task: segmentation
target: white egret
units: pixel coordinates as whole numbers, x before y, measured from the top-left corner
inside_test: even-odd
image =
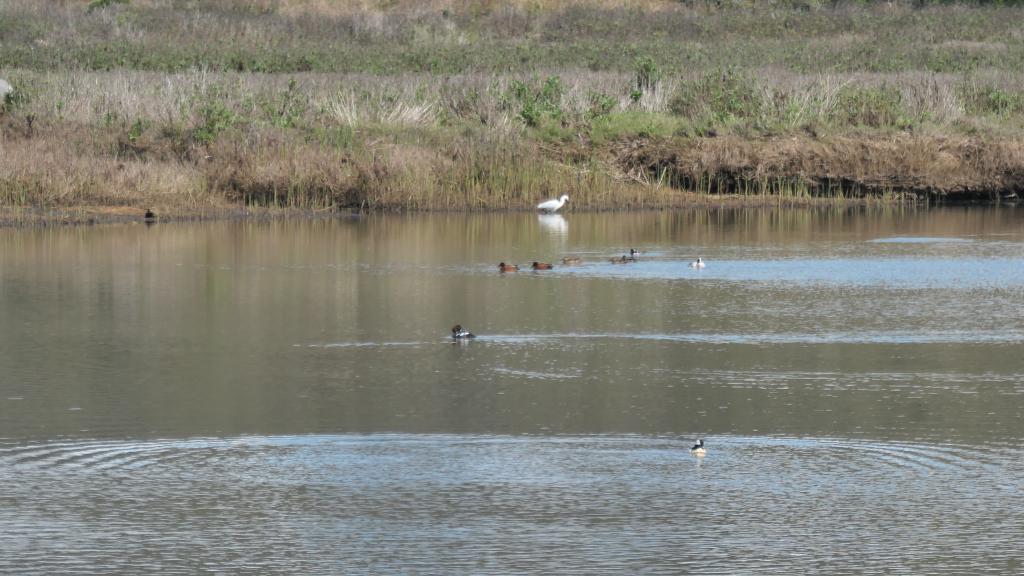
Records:
[[[537,205],[537,208],[542,211],[549,212],[554,212],[558,210],[569,200],[569,196],[564,194],[558,199],[551,199]]]

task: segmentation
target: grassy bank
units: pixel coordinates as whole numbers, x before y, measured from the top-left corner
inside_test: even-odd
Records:
[[[611,2],[320,2],[313,0],[166,1],[25,3],[0,0],[0,76],[15,86],[0,108],[0,205],[37,213],[69,207],[105,207],[108,212],[151,206],[175,215],[229,212],[252,206],[319,211],[346,209],[516,209],[567,192],[575,209],[666,207],[709,201],[723,192],[754,202],[806,202],[814,198],[999,200],[1024,185],[1024,82],[1017,71],[1024,62],[1024,36],[1012,25],[1024,16],[1024,7],[955,4],[782,2],[675,2],[647,0],[616,8]]]

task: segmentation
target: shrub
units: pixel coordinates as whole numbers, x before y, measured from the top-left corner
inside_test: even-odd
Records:
[[[754,80],[732,67],[711,72],[696,80],[682,82],[676,93],[669,101],[669,109],[672,114],[691,118],[709,116],[717,123],[728,123],[737,119],[753,119],[761,116],[764,106],[763,98]]]
[[[595,119],[607,115],[613,111],[617,103],[616,99],[604,93],[592,93],[589,97],[589,106],[586,114],[588,119]]]
[[[561,100],[564,89],[559,76],[551,76],[546,79],[541,86],[532,86],[528,83],[517,80],[512,81],[509,88],[503,96],[501,104],[504,109],[513,111],[527,126],[534,127],[539,126],[543,118],[558,119],[562,118]]]
[[[1003,117],[1009,116],[1024,111],[1024,94],[1017,92],[1011,92],[986,85],[979,85],[973,82],[965,82],[958,88],[959,95],[963,101],[966,110],[969,114],[986,115],[993,115]]]
[[[847,126],[865,126],[872,127],[905,126],[908,122],[903,110],[901,94],[899,90],[893,87],[883,85],[878,87],[868,87],[854,86],[843,89],[838,93],[837,102],[829,120],[836,124]]]
[[[197,143],[207,144],[211,142],[222,132],[233,126],[238,120],[237,114],[225,102],[219,90],[213,90],[208,101],[199,109],[199,125],[193,130],[193,138]]]
[[[656,91],[661,75],[653,59],[648,56],[642,56],[636,59],[635,68],[635,89],[640,92],[652,92]]]

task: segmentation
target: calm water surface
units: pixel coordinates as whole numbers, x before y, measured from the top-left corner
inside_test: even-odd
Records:
[[[1024,560],[1024,208],[952,208],[948,209],[723,210],[631,214],[371,216],[319,221],[233,222],[0,230],[0,550],[0,573],[506,574],[517,573],[773,574],[778,572],[876,574],[1020,574]],[[458,322],[480,335],[453,345],[447,331]],[[700,461],[686,451],[695,437],[706,437],[710,454]],[[617,266],[608,260],[634,247],[642,252],[637,262]],[[557,263],[551,272],[525,271],[533,260]],[[498,274],[499,261],[520,263],[523,273]],[[583,258],[579,266],[556,265],[567,254]],[[699,255],[709,263],[702,271],[687,266]]]

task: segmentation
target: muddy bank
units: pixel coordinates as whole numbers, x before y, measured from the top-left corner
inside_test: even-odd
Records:
[[[895,199],[935,202],[987,202],[1014,201],[1024,190],[1024,141],[902,134],[888,137],[853,136],[822,138],[804,135],[748,140],[735,137],[708,137],[680,141],[644,139],[621,143],[614,152],[614,160],[621,170],[636,177],[656,180],[674,187],[706,193],[772,194],[800,196]]]

